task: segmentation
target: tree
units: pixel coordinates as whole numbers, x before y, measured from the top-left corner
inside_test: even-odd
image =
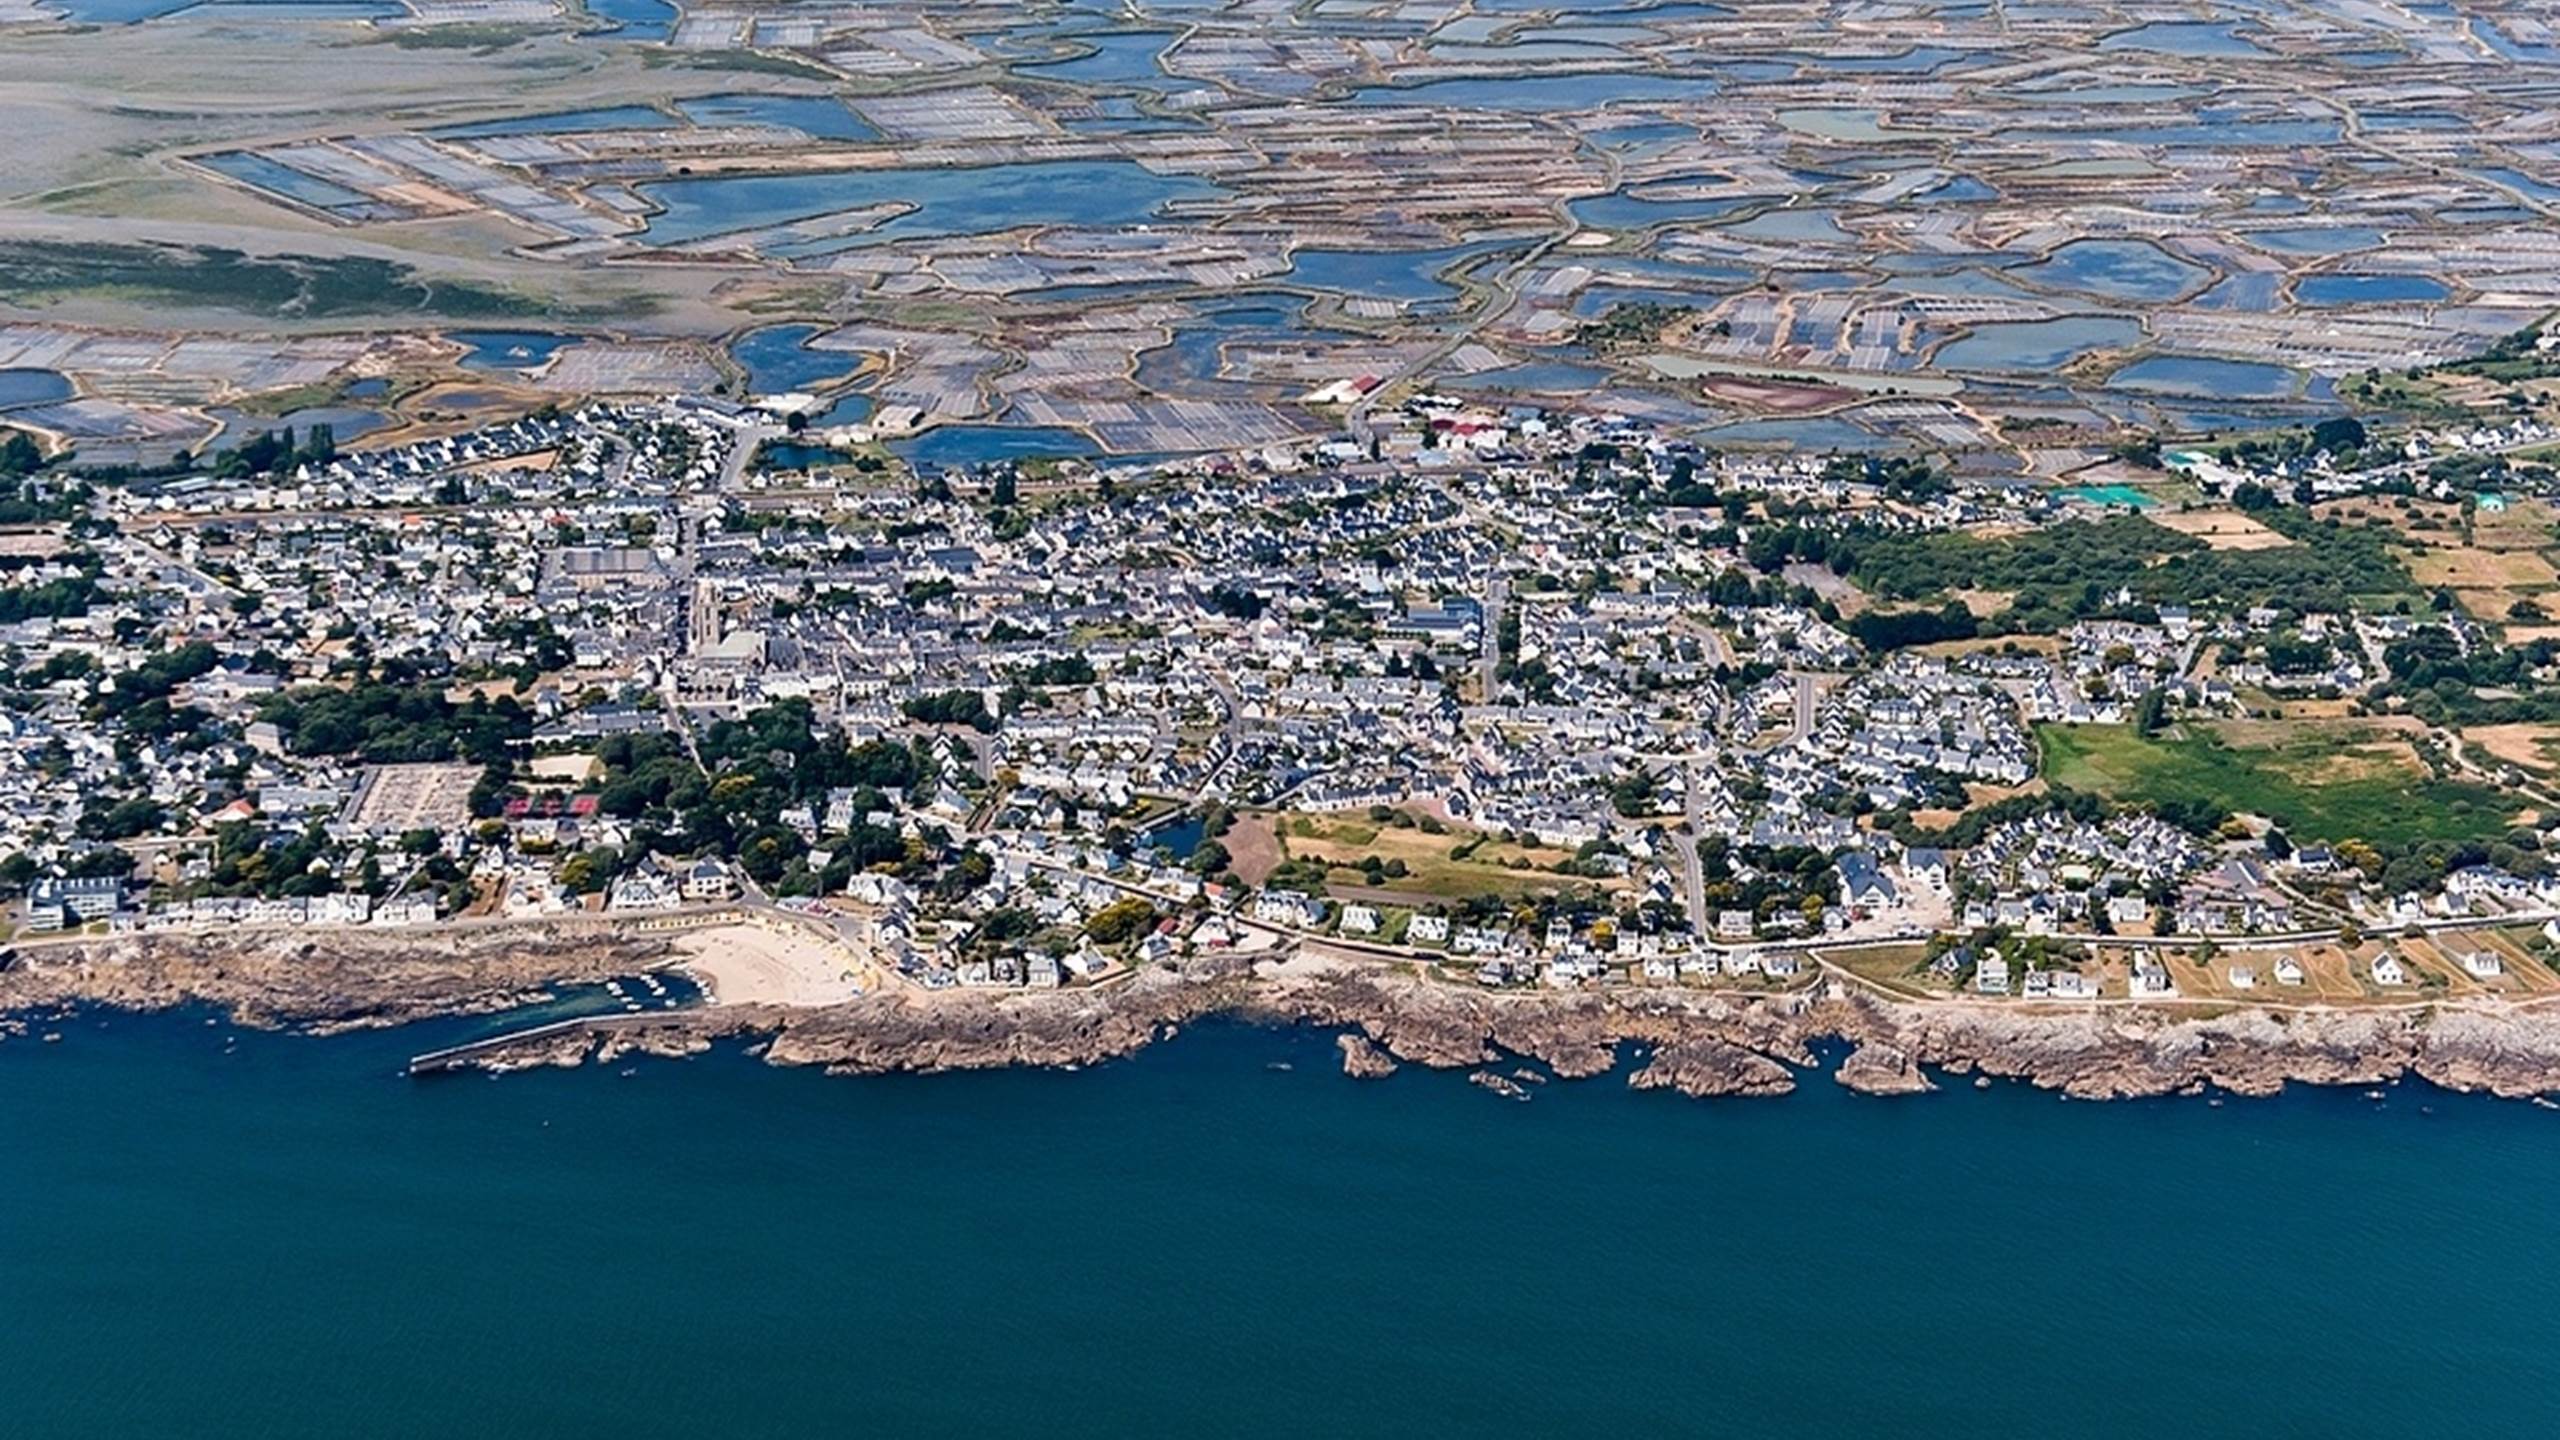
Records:
[[[0,477],[19,478],[32,473],[43,466],[43,456],[40,448],[27,432],[9,428],[0,440]]]
[[[1655,783],[1650,775],[1639,769],[1622,776],[1611,786],[1611,799],[1613,807],[1619,815],[1631,818],[1650,813],[1655,806]]]
[[[912,719],[924,724],[965,724],[983,733],[993,733],[998,727],[997,718],[988,711],[980,691],[966,689],[953,689],[932,694],[913,697],[903,702],[902,710]]]
[[[575,894],[591,894],[602,890],[606,882],[605,875],[592,852],[581,852],[563,862],[556,873],[557,882],[564,888]]]
[[[2156,687],[2145,692],[2137,704],[2133,716],[2133,723],[2137,734],[2145,738],[2155,736],[2163,726],[2165,697],[2162,689]]]
[[[1187,866],[1199,874],[1213,875],[1225,871],[1232,862],[1231,852],[1222,842],[1212,839],[1203,839],[1195,848],[1186,861]]]
[[[2144,434],[2121,441],[2111,447],[2110,453],[2114,458],[2145,469],[2157,470],[2162,468],[2161,443],[2156,436]]]
[[[2367,431],[2358,419],[2352,416],[2338,416],[2322,420],[2312,427],[2311,442],[2316,449],[2330,452],[2358,450],[2366,443]]]
[[[1085,933],[1098,944],[1113,945],[1131,940],[1154,924],[1158,914],[1151,904],[1139,897],[1129,896],[1103,907],[1086,920]]]

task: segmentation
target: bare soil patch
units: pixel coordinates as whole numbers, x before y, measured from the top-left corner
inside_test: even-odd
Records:
[[[1766,380],[1740,376],[1717,375],[1702,380],[1701,388],[1708,397],[1731,405],[1774,414],[1797,415],[1814,413],[1850,404],[1860,397],[1846,388]]]
[[[2162,527],[2203,540],[2215,550],[2260,550],[2286,547],[2295,542],[2259,521],[2236,510],[2217,509],[2190,511],[2154,510],[2144,516]]]
[[[1228,849],[1232,870],[1247,884],[1258,886],[1284,861],[1285,853],[1268,816],[1254,815],[1239,818],[1220,840]]]

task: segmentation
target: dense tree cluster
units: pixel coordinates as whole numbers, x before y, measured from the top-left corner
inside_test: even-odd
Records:
[[[2134,515],[2065,523],[1993,539],[1957,531],[1903,532],[1864,527],[1830,530],[1796,524],[1768,527],[1750,537],[1745,554],[1756,568],[1770,572],[1796,560],[1822,564],[1887,600],[1923,599],[1962,589],[2015,592],[2015,602],[1986,626],[1988,633],[2049,632],[2086,618],[2150,618],[2161,604],[2228,610],[2275,602],[2300,611],[2347,609],[2352,597],[2410,591],[2412,583],[2381,534],[2311,517],[2297,510],[2275,510],[2262,521],[2300,544],[2256,550],[2220,550]],[[1940,622],[1957,629],[1962,624],[1942,610]],[[2129,605],[2115,602],[2118,591],[2132,596]]]
[[[493,700],[477,695],[459,703],[449,699],[441,682],[366,680],[347,688],[308,686],[285,691],[260,703],[258,717],[276,725],[290,751],[298,754],[347,756],[370,763],[428,762],[466,760],[485,765],[503,762],[531,735],[532,715],[511,695]]]
[[[793,700],[710,726],[699,738],[700,765],[674,735],[616,736],[598,748],[605,775],[598,788],[600,810],[633,823],[637,848],[673,855],[720,854],[733,856],[753,880],[786,895],[840,888],[856,871],[885,865],[916,876],[929,872],[940,847],[914,848],[899,828],[863,818],[888,809],[890,794],[922,791],[935,775],[926,752],[883,740],[854,745],[831,727],[821,730],[807,701]],[[855,823],[829,843],[825,867],[812,869],[810,845],[798,829],[782,821],[783,812],[798,806],[823,816],[832,792],[853,791]]]
[[[998,719],[988,708],[982,693],[971,689],[952,689],[907,699],[901,709],[911,719],[924,724],[966,725],[983,734],[992,734],[998,727]]]
[[[214,474],[227,477],[257,476],[290,471],[302,465],[322,466],[335,459],[337,452],[333,427],[327,423],[313,424],[300,445],[290,424],[278,430],[261,430],[237,446],[218,453],[213,466]]]

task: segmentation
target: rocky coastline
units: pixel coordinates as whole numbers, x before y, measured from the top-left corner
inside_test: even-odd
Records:
[[[247,932],[223,936],[146,936],[28,948],[0,977],[0,1015],[82,1005],[149,1011],[196,1003],[222,1009],[244,1026],[303,1029],[319,1033],[397,1025],[436,1017],[505,1011],[548,998],[553,986],[596,984],[667,965],[676,957],[666,937],[603,927],[535,924],[456,930],[431,939],[415,932]]]
[[[1832,1080],[1864,1095],[1915,1095],[1938,1088],[1931,1075],[2006,1078],[2091,1101],[2205,1091],[2264,1096],[2291,1084],[2374,1086],[2412,1075],[2448,1089],[2520,1098],[2560,1093],[2560,1009],[2520,1004],[2313,1010],[2038,1005],[1890,1000],[1833,979],[1793,993],[1754,995],[1663,989],[1482,993],[1383,967],[1276,967],[1230,958],[1141,972],[1110,986],[1043,992],[874,995],[826,1008],[693,1007],[540,1037],[473,1057],[491,1070],[696,1053],[725,1038],[748,1039],[767,1061],[853,1074],[1089,1064],[1129,1054],[1207,1018],[1336,1030],[1345,1075],[1377,1080],[1405,1065],[1472,1072],[1529,1060],[1561,1080],[1625,1071],[1628,1085],[1695,1096],[1781,1096],[1821,1070],[1815,1047],[1846,1048]],[[673,962],[664,938],[579,928],[523,927],[441,937],[132,938],[53,948],[0,974],[0,1018],[93,1005],[142,1010],[209,1004],[250,1025],[329,1031],[504,1010],[547,998],[557,986],[598,983]]]

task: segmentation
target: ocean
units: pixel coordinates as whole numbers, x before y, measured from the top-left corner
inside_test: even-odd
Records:
[[[1416,1068],[1367,1085],[1340,1077],[1329,1035],[1217,1025],[1088,1071],[846,1079],[766,1066],[737,1050],[630,1066],[410,1081],[397,1073],[408,1052],[469,1033],[467,1022],[322,1039],[240,1031],[202,1016],[87,1013],[0,1045],[0,1403],[10,1435],[88,1437],[1052,1436],[1431,1436],[1659,1434],[1735,1437],[2386,1437],[2547,1434],[2560,1416],[2560,1349],[2545,1326],[2560,1285],[2560,1113],[2406,1086],[2260,1100],[2072,1103],[2013,1084],[1890,1101],[1850,1096],[1818,1074],[1784,1100],[1692,1101],[1604,1079],[1539,1086],[1526,1104]]]

